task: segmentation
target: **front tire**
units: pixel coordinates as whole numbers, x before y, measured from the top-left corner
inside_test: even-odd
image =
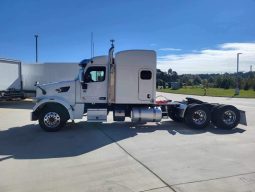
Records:
[[[65,108],[59,105],[48,105],[43,108],[41,113],[39,117],[39,124],[42,129],[48,132],[55,132],[61,130],[65,125],[69,117]]]
[[[207,127],[210,123],[211,117],[209,109],[204,105],[200,104],[193,104],[189,106],[188,107],[185,114],[185,123],[189,126],[193,128],[200,129]]]

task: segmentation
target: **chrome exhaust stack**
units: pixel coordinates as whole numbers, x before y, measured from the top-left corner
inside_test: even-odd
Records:
[[[114,103],[115,101],[115,66],[113,54],[114,54],[114,40],[111,40],[111,48],[109,49],[108,58],[108,90],[107,88],[108,94],[107,94],[108,96],[108,104]]]
[[[110,66],[112,64],[114,64],[113,58],[114,48],[114,40],[110,40],[111,42],[111,49],[110,47],[108,55],[109,57],[109,62]]]

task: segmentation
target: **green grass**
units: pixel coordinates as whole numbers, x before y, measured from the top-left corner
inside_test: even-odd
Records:
[[[229,97],[248,98],[255,98],[255,91],[253,90],[240,90],[240,94],[236,96],[234,94],[235,90],[233,89],[212,88],[211,88],[208,88],[207,91],[207,96],[214,96],[225,97]],[[196,95],[203,96],[204,94],[204,89],[200,87],[186,87],[176,90],[168,89],[162,89],[156,90],[160,92],[173,93],[179,94]]]

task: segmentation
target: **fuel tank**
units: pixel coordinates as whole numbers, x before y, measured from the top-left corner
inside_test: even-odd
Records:
[[[162,111],[160,107],[136,107],[132,109],[131,117],[132,121],[133,122],[160,122],[162,118]]]

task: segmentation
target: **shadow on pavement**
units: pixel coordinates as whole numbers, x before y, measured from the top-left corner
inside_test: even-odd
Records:
[[[122,123],[107,123],[97,124],[82,122],[74,124],[70,123],[60,132],[51,133],[45,132],[37,125],[32,124],[20,127],[9,128],[8,130],[0,131],[0,157],[0,161],[2,161],[10,158],[19,159],[35,159],[56,158],[78,156],[103,147],[117,141],[134,137],[140,133],[148,133],[160,130],[164,130],[170,133],[170,136],[174,136],[177,134],[187,135],[188,136],[196,134],[202,134],[208,132],[215,134],[228,134],[243,133],[245,130],[238,128],[231,130],[223,130],[210,127],[203,130],[194,130],[189,128],[182,124],[171,121],[164,121],[158,124],[148,125],[134,124],[130,122]]]
[[[16,109],[32,109],[35,104],[31,101],[29,100],[18,100],[14,101],[0,101],[0,108]]]

